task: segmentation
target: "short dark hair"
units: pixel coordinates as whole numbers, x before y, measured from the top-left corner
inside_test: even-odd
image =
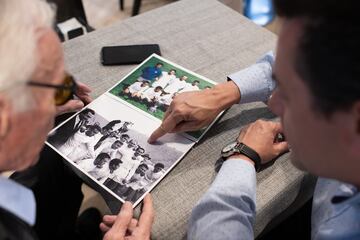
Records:
[[[101,153],[95,158],[98,159],[110,158],[110,155],[107,153],[101,152],[103,153]]]
[[[143,163],[139,165],[138,168],[145,167],[143,168],[149,169],[149,167],[147,166],[148,165]]]
[[[99,125],[95,124],[93,125],[88,125],[88,129],[91,130],[96,130],[101,131],[101,127]]]
[[[154,166],[154,168],[158,167],[159,168],[164,168],[164,164],[160,163],[156,163]]]
[[[127,134],[123,134],[119,137],[121,138],[125,138],[123,137],[129,138],[131,137]]]
[[[85,114],[90,113],[94,115],[95,115],[95,111],[93,109],[87,108],[85,109],[81,112],[78,114]]]
[[[309,88],[313,98],[313,102],[315,109],[328,116],[337,111],[350,109],[356,101],[360,100],[360,62],[359,58],[360,54],[360,24],[358,17],[359,3],[355,0],[349,0],[345,2],[334,0],[273,0],[277,14],[288,19],[297,18],[303,19],[303,30],[302,35],[299,40],[298,48],[296,52],[295,67],[296,71]]]
[[[120,143],[122,146],[123,144],[123,142],[119,141],[121,140],[117,140],[113,142],[113,144]]]
[[[104,129],[112,129],[116,124],[121,123],[121,120],[114,120],[106,124],[103,128]]]
[[[109,165],[119,164],[123,163],[122,160],[121,160],[117,158],[113,159],[109,162]]]

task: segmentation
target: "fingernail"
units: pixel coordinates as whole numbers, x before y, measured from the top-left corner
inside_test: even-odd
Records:
[[[78,101],[76,104],[77,109],[78,108],[82,108],[84,105],[85,104],[81,101]]]

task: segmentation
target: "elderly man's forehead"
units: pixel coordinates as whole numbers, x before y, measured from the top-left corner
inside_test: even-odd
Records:
[[[42,75],[45,73],[51,72],[55,69],[60,69],[63,73],[64,63],[64,58],[62,49],[60,41],[56,33],[52,29],[48,28],[43,28],[39,30],[38,34],[37,51],[39,55],[39,59],[37,67],[32,78],[36,80],[42,78],[36,75]]]

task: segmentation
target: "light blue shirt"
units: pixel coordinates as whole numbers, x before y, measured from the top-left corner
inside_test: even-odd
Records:
[[[241,91],[241,103],[246,103],[258,101],[266,102],[275,88],[276,84],[272,77],[272,67],[274,63],[274,56],[273,52],[269,52],[257,61],[257,63],[249,67],[238,72],[232,74],[227,77],[232,80],[233,80]]]
[[[253,225],[255,220],[256,210],[256,174],[253,165],[245,161],[238,159],[230,159],[225,161],[214,181],[208,190],[193,209],[189,223],[188,235],[188,239],[206,240],[219,239],[254,239]],[[334,180],[319,178],[317,184],[314,194],[313,200],[312,219],[312,239],[320,240],[324,239],[331,240],[345,240],[360,239],[360,195],[355,186]],[[229,78],[234,81],[241,91],[241,103],[257,101],[265,101],[268,99],[276,85],[272,78],[272,66],[274,61],[274,57],[272,53],[268,53],[255,64],[248,68],[234,74],[229,75]]]
[[[31,226],[35,224],[36,210],[36,205],[34,196],[32,191],[17,183],[9,179],[0,176],[0,207],[4,209],[18,217],[27,223]]]

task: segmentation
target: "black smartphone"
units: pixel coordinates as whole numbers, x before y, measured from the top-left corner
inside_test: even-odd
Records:
[[[140,63],[150,56],[151,54],[155,53],[161,56],[160,48],[158,44],[149,44],[145,45],[139,45],[117,46],[109,46],[101,48],[101,63],[104,65],[117,65],[136,64]]]

